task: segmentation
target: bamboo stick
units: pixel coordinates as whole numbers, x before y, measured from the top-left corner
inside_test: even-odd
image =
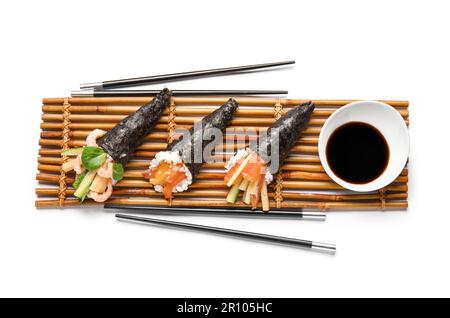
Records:
[[[316,173],[308,172],[297,171],[293,172],[283,173],[283,179],[291,179],[312,180],[331,181],[331,178],[325,173]],[[202,170],[197,177],[199,179],[223,179],[225,175],[225,171],[215,172],[206,171]],[[56,172],[60,173],[61,166],[59,165],[38,164],[38,171]],[[127,170],[124,174],[124,178],[141,179],[143,178],[143,172],[146,170]],[[395,183],[405,183],[408,181],[408,177],[404,175],[401,175],[394,180]]]
[[[285,161],[287,163],[297,163],[312,164],[316,164],[320,163],[319,156],[315,155],[299,156],[290,155]],[[37,152],[42,156],[52,155],[61,156],[61,149],[54,149],[42,148]],[[134,157],[153,158],[154,154],[151,152],[139,151],[134,153]],[[219,161],[228,160],[231,155],[229,154],[222,155],[213,156],[212,160],[213,159],[218,159],[214,161]]]
[[[117,123],[126,117],[126,115],[106,115],[84,114],[69,114],[69,119],[72,123],[79,122],[111,123]],[[240,117],[234,116],[229,125],[239,126],[258,125],[271,126],[276,120],[275,118],[253,117]],[[177,124],[195,125],[193,124],[201,121],[203,117],[188,117],[176,116],[173,121]],[[43,114],[41,117],[44,122],[63,122],[63,114]],[[310,126],[322,126],[326,120],[325,118],[312,118],[309,123]],[[168,116],[162,116],[157,123],[168,123],[169,120]]]
[[[381,203],[359,202],[325,202],[303,201],[284,201],[282,207],[287,208],[330,210],[376,210],[381,208]],[[200,200],[174,199],[172,203],[175,206],[198,206],[221,207],[236,207],[249,208],[244,203],[238,202],[234,204],[227,204],[225,200]],[[163,206],[167,206],[167,201],[163,199],[143,198],[115,198],[108,200],[108,203],[123,204],[146,205]],[[408,205],[407,201],[388,201],[384,204],[386,209],[391,209],[402,210],[406,209]],[[59,200],[41,200],[35,202],[36,208],[55,207],[59,207]],[[68,199],[64,202],[66,206],[75,206],[80,205],[77,199]],[[99,205],[96,203],[91,200],[86,200],[82,205],[94,204]],[[276,206],[276,202],[270,202],[270,207],[275,208]]]
[[[344,189],[339,185],[330,181],[316,181],[318,180],[310,181],[293,181],[285,180],[283,183],[283,189],[312,190],[329,190]],[[222,179],[209,180],[201,179],[190,185],[189,189],[200,189],[204,188],[219,189],[225,189],[226,187]],[[115,187],[126,187],[147,188],[151,188],[150,183],[144,179],[140,180],[134,179],[124,179],[115,185]],[[39,173],[36,176],[36,180],[59,184],[59,175],[55,174]],[[403,192],[407,190],[407,184],[402,183],[398,184],[391,184],[386,187],[386,191],[398,191]],[[74,182],[74,178],[66,177],[65,179],[67,183],[71,184]]]
[[[224,136],[224,140],[229,141],[254,141],[258,139],[257,135],[253,135],[248,134],[244,135],[231,131],[227,131]],[[153,132],[146,136],[145,140],[167,140],[169,134],[166,132],[161,132],[157,131]],[[41,139],[55,139],[62,138],[62,131],[42,131],[40,135]],[[69,137],[72,139],[85,139],[89,135],[90,131],[75,130],[69,133]],[[317,145],[318,141],[318,137],[314,136],[303,136],[299,138],[297,144],[310,144]],[[174,138],[175,140],[182,136],[182,134],[175,133]]]
[[[324,172],[324,168],[320,165],[314,164],[286,164],[282,166],[281,170],[286,171],[294,171],[317,172]],[[45,164],[50,164],[59,165],[62,163],[62,159],[57,157],[46,157],[42,156],[38,158],[38,163]],[[149,164],[149,161],[131,161],[126,165],[125,169],[148,168]],[[223,169],[227,161],[222,161],[220,162],[212,162],[203,164],[203,168],[208,169]],[[407,168],[402,173],[402,175],[407,174]]]
[[[308,172],[300,171],[294,171],[290,172],[282,173],[283,180],[286,179],[294,179],[313,180],[324,180],[331,181],[331,178],[325,173]]]
[[[113,128],[117,124],[111,123],[72,123],[68,125],[70,130],[77,130],[77,129],[90,131],[96,129],[100,129],[108,131]],[[251,131],[251,132],[256,131],[258,132],[267,130],[267,127],[259,126],[245,126],[247,127],[239,126],[231,126],[227,129],[233,129],[237,132],[241,132],[243,133]],[[44,130],[47,129],[55,129],[60,130],[63,128],[63,124],[58,122],[42,122],[39,127]],[[314,126],[310,126],[302,133],[305,135],[316,135],[320,134],[321,127]],[[154,130],[167,130],[169,125],[162,123],[154,125]],[[178,129],[189,129],[193,126],[181,124],[176,127]],[[405,124],[409,125],[409,120],[405,120]]]
[[[62,164],[63,161],[62,158],[56,157],[49,157],[39,156],[38,159],[38,163],[43,164],[55,164],[59,165]]]
[[[306,193],[295,193],[283,192],[283,199],[309,200],[332,201],[357,201],[380,200],[380,195],[376,193],[377,194],[328,194]],[[229,190],[189,190],[189,191],[177,193],[176,196],[187,197],[214,197],[225,198]],[[138,196],[162,196],[162,194],[151,189],[134,189],[123,188],[119,189],[114,189],[113,195]],[[42,196],[58,196],[59,188],[36,188],[35,195]],[[398,193],[385,193],[385,199],[390,200],[401,200],[407,198],[407,193],[402,192]],[[67,189],[67,195],[72,195],[76,191],[73,189]],[[271,199],[275,196],[275,192],[269,192],[268,194]]]
[[[309,200],[332,201],[357,201],[376,200],[380,200],[380,196],[378,193],[372,194],[329,194],[307,193],[293,193],[283,192],[283,198],[287,199],[302,200]],[[385,193],[385,200],[402,200],[407,199],[407,192],[400,192],[398,193]],[[274,192],[270,192],[268,196],[274,196]]]
[[[59,176],[54,174],[41,173],[37,173],[39,174],[36,174],[36,180],[38,181],[42,181],[52,183],[59,184]],[[66,176],[65,180],[67,184],[72,184],[75,180],[74,178]]]
[[[70,109],[72,114],[77,113],[89,113],[112,114],[122,114],[127,115],[136,111],[141,106],[129,106],[87,105],[83,106],[71,105]],[[186,107],[177,107],[176,112],[177,116],[182,115],[206,115],[217,109],[220,106]],[[267,107],[258,109],[254,107],[248,108],[241,107],[235,112],[235,116],[266,116],[273,117],[273,107]],[[42,107],[42,113],[62,113],[63,109],[62,105],[44,105]],[[335,109],[315,109],[312,115],[314,117],[328,117],[337,110]],[[408,109],[398,109],[399,112],[403,117],[407,118],[409,114]],[[284,112],[287,112],[291,107],[284,108]],[[168,110],[165,110],[164,115],[169,114]]]
[[[292,156],[285,161],[288,162],[296,162],[311,163],[315,163],[319,162],[318,156],[301,156],[296,157]],[[143,158],[153,158],[157,152],[155,151],[148,151],[140,150],[133,153],[133,157],[138,158],[142,157]],[[39,155],[53,155],[60,156],[62,151],[58,148],[59,149],[44,148],[39,149]],[[213,161],[221,161],[225,160],[230,157],[230,154],[224,154],[217,154],[212,156],[211,158],[217,158],[217,160],[210,160]]]
[[[308,172],[324,172],[323,166],[316,164],[286,164],[281,167],[281,171]],[[38,163],[43,164],[48,164],[59,165],[62,163],[62,159],[57,157],[38,157]],[[125,168],[126,170],[131,169],[148,168],[149,164],[149,161],[130,161]],[[221,162],[216,162],[204,163],[202,167],[204,169],[223,169],[226,163],[225,160]],[[408,176],[408,169],[406,168],[401,171],[401,176]]]
[[[295,171],[291,171],[293,172],[282,173],[283,180],[284,179],[296,179],[315,180],[331,180],[329,176],[325,173],[315,173],[311,172]]]
[[[42,148],[38,150],[38,154],[41,156],[51,155],[55,155],[59,157],[61,156],[61,149],[54,149]]]
[[[247,147],[247,144],[243,143],[238,144],[234,143],[227,143],[223,144],[220,144],[215,147],[215,151],[235,151]],[[293,154],[297,153],[317,154],[318,150],[317,146],[298,145],[293,147],[291,151]],[[161,151],[167,148],[167,143],[144,143],[136,149],[141,150],[154,150]],[[56,146],[61,147],[63,143],[63,140],[45,139],[39,139],[39,145],[44,146]],[[82,147],[86,145],[86,142],[83,140],[70,140],[68,143],[69,147]]]
[[[77,97],[72,98],[68,98],[68,102],[72,105],[142,105],[152,100],[152,97],[99,97],[95,98]],[[256,105],[261,106],[272,106],[279,102],[282,106],[295,106],[311,100],[311,99],[296,99],[274,98],[235,97],[236,101],[243,106],[252,106]],[[223,105],[230,97],[173,97],[174,103],[177,105]],[[339,107],[358,100],[316,100],[312,100],[318,107]],[[379,100],[394,107],[408,107],[408,101]],[[44,98],[42,101],[43,104],[56,105],[64,103],[64,98]]]
[[[324,172],[324,168],[318,164],[286,164],[281,167],[281,171],[293,171],[316,172]],[[47,164],[54,164],[59,165],[62,163],[62,159],[57,157],[38,157],[38,163]],[[144,161],[130,161],[125,168],[127,169],[146,168],[149,166],[149,161]],[[204,163],[203,166],[204,169],[223,169],[226,161],[222,161],[220,162],[216,162]],[[408,174],[408,169],[406,168],[402,170],[401,175],[404,176]]]
[[[97,129],[108,130],[112,129],[116,125],[113,123],[72,123],[68,125],[70,130],[89,130]],[[268,127],[255,126],[251,126],[243,127],[235,126],[233,127],[229,127],[229,129],[233,129],[237,132],[242,131],[240,132],[258,131],[266,131]],[[39,127],[44,130],[49,129],[55,129],[60,130],[64,127],[62,123],[54,122],[42,122]],[[302,133],[308,135],[314,134],[318,135],[320,133],[321,127],[310,126]],[[168,125],[166,124],[156,124],[153,130],[168,130]],[[189,129],[193,126],[189,125],[177,125],[177,129]]]

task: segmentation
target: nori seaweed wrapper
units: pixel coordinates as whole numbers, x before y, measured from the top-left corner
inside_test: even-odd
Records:
[[[276,143],[276,139],[278,136],[278,155],[278,163],[277,167],[270,167],[269,170],[271,174],[276,174],[303,132],[308,126],[311,116],[316,105],[310,101],[295,107],[280,117],[268,131],[266,135],[262,137],[260,136],[259,144],[256,150],[265,161],[271,158],[272,145]]]
[[[130,159],[132,153],[143,143],[144,139],[151,131],[154,126],[160,118],[166,108],[170,105],[170,101],[172,93],[169,89],[165,88],[154,97],[151,102],[140,107],[135,113],[131,114],[125,118],[98,140],[98,145],[102,148],[112,157],[115,162],[125,165]]]
[[[202,129],[195,129],[195,126],[189,130],[189,135],[172,143],[168,148],[169,151],[178,151],[184,163],[191,173],[194,181],[202,165],[205,160],[203,157],[203,149],[213,142],[221,142],[223,141],[212,140],[208,140],[202,136],[210,136],[212,132],[218,129],[223,132],[232,119],[235,112],[239,106],[236,100],[230,98],[226,103],[216,110],[202,119],[201,122],[195,125],[201,125]],[[201,151],[202,151],[201,158],[201,162],[195,162],[195,153],[197,149],[201,149],[197,145],[202,144]]]

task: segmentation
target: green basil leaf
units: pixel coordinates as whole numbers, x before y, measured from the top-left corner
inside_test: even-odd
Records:
[[[105,161],[107,156],[103,149],[99,147],[87,146],[89,147],[85,147],[83,151],[81,156],[83,165],[86,169],[90,170],[94,170],[99,168]]]
[[[82,181],[86,175],[87,174],[87,170],[85,170],[79,175],[78,175],[72,186],[76,189],[78,189],[79,186]]]
[[[119,163],[115,163],[114,161],[113,166],[113,180],[118,181],[119,181],[123,178],[124,170],[123,165]]]

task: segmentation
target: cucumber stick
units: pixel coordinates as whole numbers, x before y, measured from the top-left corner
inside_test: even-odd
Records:
[[[83,201],[89,191],[89,188],[91,184],[94,179],[97,172],[96,170],[90,170],[85,176],[74,194],[76,197]]]
[[[235,203],[236,201],[240,190],[239,189],[239,183],[238,183],[234,185],[233,185],[229,192],[227,196],[226,201],[230,203]]]
[[[62,152],[62,155],[71,156],[76,156],[82,153],[84,148],[85,147],[81,147],[77,148],[71,148],[66,150]]]

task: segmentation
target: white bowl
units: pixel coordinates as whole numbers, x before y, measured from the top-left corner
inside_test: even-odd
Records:
[[[398,111],[392,107],[384,103],[376,101],[360,101],[353,102],[337,110],[328,118],[321,131],[319,138],[318,147],[320,160],[326,172],[330,178],[343,187],[350,190],[361,192],[367,192],[377,190],[386,186],[395,180],[403,170],[408,159],[409,151],[409,134],[408,129],[402,117]],[[350,183],[343,180],[334,174],[327,161],[326,154],[326,148],[330,135],[339,127],[347,123],[356,122],[363,122],[372,125],[382,133],[388,144],[390,152],[389,161],[385,170],[379,177],[369,183],[361,184]]]

